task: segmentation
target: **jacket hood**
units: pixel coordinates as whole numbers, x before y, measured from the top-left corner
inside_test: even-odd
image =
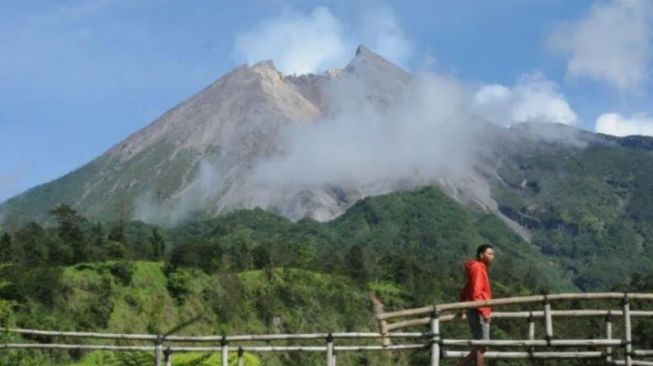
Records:
[[[476,259],[472,259],[474,260],[468,260],[464,262],[465,269],[468,271],[477,266],[487,267],[484,262],[481,261]]]

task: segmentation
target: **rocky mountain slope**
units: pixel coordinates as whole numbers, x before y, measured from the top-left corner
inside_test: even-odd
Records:
[[[340,84],[353,81],[369,83],[370,98],[378,99],[379,103],[387,103],[395,88],[409,82],[408,74],[361,46],[352,62],[343,70],[335,70],[319,75],[283,76],[269,60],[250,66],[242,66],[227,74],[197,94],[172,109],[95,160],[55,181],[39,186],[7,201],[0,208],[10,220],[20,221],[40,217],[59,202],[66,202],[89,216],[114,220],[122,216],[137,216],[149,221],[173,221],[190,210],[200,209],[215,214],[239,207],[261,206],[274,209],[294,218],[311,215],[321,218],[333,217],[349,204],[326,190],[291,192],[270,191],[265,188],[248,186],[248,177],[257,161],[281,153],[284,147],[278,145],[278,131],[286,125],[314,123],[321,117],[335,113],[329,100],[328,90],[336,81]]]
[[[135,219],[172,226],[197,211],[213,216],[239,208],[262,207],[295,220],[307,216],[323,221],[336,217],[361,198],[437,184],[452,197],[474,208],[497,214],[525,238],[529,238],[529,227],[522,226],[511,211],[502,210],[492,191],[510,185],[497,172],[504,163],[526,154],[537,154],[556,149],[582,149],[589,144],[607,144],[610,139],[563,126],[528,124],[508,129],[491,124],[465,110],[448,81],[410,74],[361,45],[353,59],[345,68],[316,75],[284,76],[268,61],[235,69],[86,165],[54,181],[34,188],[1,204],[0,213],[8,227],[31,220],[44,221],[50,209],[64,201],[89,218],[103,220]],[[332,137],[324,143],[319,137],[322,132]],[[359,142],[365,148],[351,149]],[[293,149],[304,142],[304,150]],[[319,176],[326,170],[331,176]]]

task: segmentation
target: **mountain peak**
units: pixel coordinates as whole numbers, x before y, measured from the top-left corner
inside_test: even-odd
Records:
[[[263,60],[252,65],[248,65],[242,68],[240,72],[247,75],[252,74],[258,75],[261,77],[275,79],[273,80],[281,79],[283,75],[277,70],[273,61],[271,60]]]
[[[359,45],[356,50],[355,57],[352,61],[353,62],[357,60],[361,61],[380,62],[391,64],[390,62],[364,45]]]
[[[382,75],[388,73],[397,75],[402,79],[406,80],[410,78],[407,72],[397,65],[389,61],[380,55],[371,50],[367,47],[363,45],[358,45],[355,56],[351,62],[346,66],[345,71],[352,73],[368,72],[371,70],[377,70],[377,72],[381,72]]]
[[[277,71],[274,62],[270,59],[266,60],[264,60],[260,61],[249,67],[249,68],[254,69],[272,69],[276,71]]]
[[[273,61],[268,59],[269,60],[263,60],[253,64],[243,64],[238,67],[214,82],[213,85],[219,85],[227,80],[233,81],[234,77],[240,83],[241,78],[256,75],[264,77],[271,77],[274,79],[278,79],[282,77],[282,74],[277,70]]]
[[[359,56],[364,55],[370,53],[370,54],[373,53],[370,49],[365,46],[361,44],[357,47],[356,54],[354,55]]]

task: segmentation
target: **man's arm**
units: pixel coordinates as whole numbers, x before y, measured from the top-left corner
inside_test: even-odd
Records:
[[[472,298],[474,301],[485,300],[489,300],[489,294],[484,290],[486,289],[488,280],[487,275],[484,271],[478,268],[473,268],[471,272],[472,288]],[[479,313],[483,319],[489,322],[490,318],[491,311],[489,307],[481,307],[477,309]]]

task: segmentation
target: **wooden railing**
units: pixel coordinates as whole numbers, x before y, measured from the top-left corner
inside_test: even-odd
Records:
[[[505,359],[529,359],[604,358],[607,364],[624,365],[653,365],[651,361],[635,360],[634,357],[653,357],[653,350],[644,349],[636,350],[632,342],[632,319],[636,317],[653,318],[653,311],[639,311],[631,310],[631,300],[653,301],[653,293],[612,293],[570,293],[506,298],[493,300],[444,304],[377,314],[381,329],[388,332],[409,327],[430,325],[431,366],[439,366],[442,358],[454,358],[465,357],[470,351],[459,351],[446,349],[459,346],[486,347],[515,347],[525,349],[518,352],[513,351],[507,352],[496,351],[484,353],[486,358]],[[459,318],[462,310],[478,308],[486,306],[493,307],[492,319],[499,319],[528,319],[528,339],[493,340],[447,339],[441,332],[440,327],[441,323]],[[590,339],[555,339],[553,319],[559,317],[603,317],[605,321],[605,337]],[[575,301],[620,300],[619,309],[581,310],[552,310],[552,303],[571,300]],[[502,306],[535,304],[542,304],[543,309],[539,311],[523,311],[503,312],[495,311]],[[615,338],[613,332],[613,322],[618,316],[623,323],[623,338]],[[535,321],[544,318],[544,339],[535,339]],[[561,348],[584,347],[589,350],[560,351]],[[624,359],[616,360],[615,354],[622,354]],[[542,351],[536,348],[546,348]]]
[[[216,352],[221,354],[221,365],[227,365],[230,353],[237,355],[237,365],[244,366],[244,353],[283,352],[318,352],[325,353],[326,366],[336,366],[336,354],[344,352],[428,350],[431,354],[430,365],[439,366],[443,359],[465,357],[471,350],[458,347],[491,347],[495,349],[516,348],[520,350],[486,352],[484,357],[492,359],[603,359],[609,365],[653,365],[653,361],[644,360],[653,357],[653,350],[639,349],[632,342],[632,318],[653,318],[653,310],[631,310],[631,300],[652,301],[653,294],[629,293],[570,293],[507,298],[484,301],[442,304],[390,312],[384,312],[377,306],[376,318],[380,326],[380,332],[352,332],[330,333],[188,336],[144,334],[122,334],[36,330],[11,328],[0,328],[0,332],[43,337],[74,339],[80,338],[135,342],[142,344],[134,345],[61,343],[0,343],[0,349],[60,349],[97,350],[121,352],[134,351],[154,353],[155,366],[174,365],[173,355],[182,352]],[[448,339],[441,330],[441,323],[464,318],[459,315],[462,310],[476,308],[484,306],[493,306],[492,321],[505,319],[528,319],[527,333],[523,338],[492,340]],[[605,336],[601,338],[559,339],[554,336],[554,318],[604,317],[605,321]],[[552,303],[569,300],[580,301],[619,300],[619,309],[587,309],[553,310]],[[541,304],[542,310],[498,312],[502,306]],[[622,338],[616,338],[612,327],[618,318],[623,325]],[[544,338],[536,339],[536,320],[544,322]],[[415,332],[398,332],[403,329],[428,326],[428,330]],[[282,341],[287,342],[315,342],[310,344],[269,344]],[[360,344],[365,340],[378,340],[379,344]]]
[[[357,344],[335,345],[336,341],[350,342],[371,339],[391,338],[396,339],[418,339],[423,340],[427,335],[419,332],[382,334],[371,332],[358,332],[295,334],[232,335],[206,336],[163,336],[148,334],[121,334],[77,332],[50,331],[14,328],[0,328],[1,332],[37,336],[96,339],[122,340],[151,342],[151,345],[129,345],[42,343],[10,343],[0,344],[0,349],[53,349],[66,350],[70,349],[102,351],[129,352],[150,352],[155,354],[155,366],[164,364],[168,366],[173,364],[172,354],[186,352],[216,352],[221,353],[221,365],[228,365],[228,357],[230,352],[237,352],[237,365],[244,366],[244,352],[258,353],[269,352],[319,352],[326,353],[327,366],[336,366],[336,352],[384,351],[394,351],[424,349],[426,344],[422,341],[415,344],[401,344],[388,346],[378,345],[363,345]],[[247,345],[253,343],[281,341],[317,341],[323,341],[322,345]],[[208,343],[219,344],[219,346],[179,346],[178,343]]]

